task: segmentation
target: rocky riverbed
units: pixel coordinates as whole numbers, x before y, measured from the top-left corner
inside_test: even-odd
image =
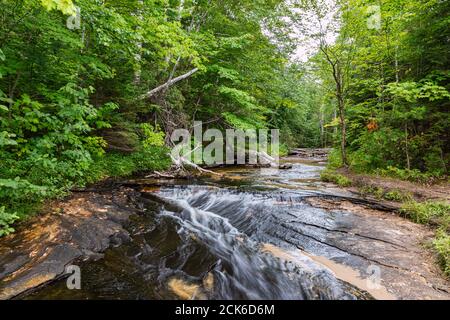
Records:
[[[290,157],[283,161],[293,164],[290,170],[261,169],[237,167],[216,169],[224,175],[185,180],[134,179],[129,187],[119,186],[94,192],[76,193],[66,200],[49,205],[47,211],[20,227],[17,233],[0,240],[0,299],[22,298],[33,299],[334,299],[450,299],[449,284],[436,265],[433,254],[426,246],[432,236],[432,230],[401,218],[386,207],[365,201],[356,195],[320,181],[319,176],[324,167],[323,153],[316,151]],[[65,279],[65,267],[72,264],[80,265],[82,277],[82,290],[68,290]]]

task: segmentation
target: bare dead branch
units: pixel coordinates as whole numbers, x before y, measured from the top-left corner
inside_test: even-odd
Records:
[[[200,70],[197,68],[195,68],[190,71],[178,77],[174,78],[159,86],[151,90],[145,94],[141,96],[141,99],[145,99],[149,98],[153,96],[157,93],[163,90],[165,90],[171,86],[179,82],[188,78]]]

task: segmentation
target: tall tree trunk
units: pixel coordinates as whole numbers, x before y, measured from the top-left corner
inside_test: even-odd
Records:
[[[338,101],[338,109],[340,121],[341,133],[341,150],[342,160],[345,167],[349,166],[348,165],[346,149],[346,128],[345,111],[344,88],[343,90],[344,84],[343,77],[342,73],[341,66],[338,61],[335,66],[334,71],[335,69],[335,76],[334,76],[336,83],[336,97]]]
[[[328,45],[321,45],[320,49],[324,54],[327,61],[332,69],[332,73],[333,77],[336,87],[335,96],[337,100],[338,105],[338,109],[340,121],[341,133],[341,150],[342,160],[345,167],[348,167],[348,162],[346,150],[346,132],[345,109],[345,85],[344,76],[342,68],[342,62],[338,58],[334,58],[330,55]]]
[[[324,115],[323,106],[321,106],[320,111],[320,137],[321,145],[324,149],[325,148],[325,144],[324,123]]]
[[[342,96],[339,96],[338,99],[339,109],[339,113],[341,129],[341,149],[342,159],[344,166],[348,166],[348,162],[346,150],[346,130],[345,109],[345,105],[344,100]]]
[[[405,125],[405,149],[407,164],[407,169],[409,170],[411,169],[411,165],[409,151],[408,136],[409,138],[408,130],[408,126],[406,122]]]
[[[142,53],[143,43],[139,40],[136,44],[137,52],[135,56],[136,68],[134,74],[134,81],[133,81],[135,86],[139,86],[141,82],[142,66],[141,68],[142,57]],[[138,19],[141,23],[143,20],[143,15],[142,11],[144,6],[144,1],[142,0],[138,0],[138,6],[137,13]],[[141,28],[141,26],[137,26],[137,31],[139,32]]]

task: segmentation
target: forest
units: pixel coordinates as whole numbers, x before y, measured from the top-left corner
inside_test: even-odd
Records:
[[[0,237],[12,233],[18,222],[38,212],[49,199],[60,199],[75,190],[106,179],[166,169],[171,166],[169,137],[176,128],[192,129],[193,121],[202,121],[207,128],[225,129],[279,129],[281,133],[280,149],[284,155],[294,148],[333,148],[327,173],[334,180],[332,170],[340,168],[355,173],[378,175],[425,184],[448,183],[450,107],[450,16],[450,2],[445,0],[225,0],[0,0]],[[440,246],[449,258],[448,220],[441,229]]]

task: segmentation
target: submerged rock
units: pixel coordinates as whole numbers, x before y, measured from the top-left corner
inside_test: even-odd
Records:
[[[285,164],[281,164],[279,167],[279,169],[284,170],[288,170],[293,168],[293,164],[287,163]]]

